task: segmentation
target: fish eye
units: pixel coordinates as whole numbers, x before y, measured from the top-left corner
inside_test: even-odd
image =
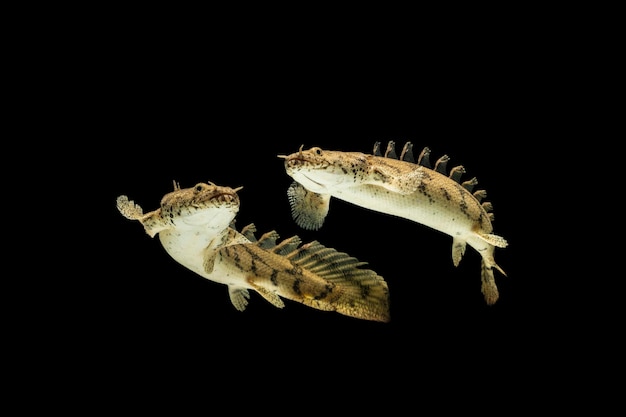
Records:
[[[204,185],[202,184],[197,184],[195,187],[195,191],[198,192],[202,191],[204,189]]]
[[[322,151],[321,148],[315,148],[314,150],[315,154],[319,156],[322,155]]]

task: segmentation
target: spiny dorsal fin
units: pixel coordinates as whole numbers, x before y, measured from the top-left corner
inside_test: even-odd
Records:
[[[431,151],[428,147],[425,147],[420,154],[418,158],[417,164],[423,166],[427,168],[431,168],[430,160],[429,156]]]
[[[411,163],[415,163],[414,156],[412,150],[413,144],[410,142],[406,142],[401,152],[400,159],[401,160],[406,161]]]
[[[411,142],[406,142],[403,148],[399,158],[395,154],[395,141],[389,141],[384,156],[390,158],[399,159],[405,161],[415,163],[412,148],[413,146]],[[465,167],[462,165],[452,167],[449,174],[449,178],[462,185],[470,194],[478,183],[477,177],[461,182],[462,175],[466,173]],[[430,157],[431,151],[429,147],[424,147],[417,160],[417,164],[431,169]],[[446,176],[446,166],[450,159],[449,156],[445,154],[438,159],[435,164],[434,170]],[[493,208],[491,203],[486,202],[481,204],[492,221],[494,217],[492,212]],[[485,190],[478,190],[472,194],[479,202],[485,198],[487,194]],[[376,142],[374,146],[374,154],[380,157],[380,142]]]
[[[461,182],[461,176],[467,172],[462,164],[451,169],[449,174],[449,178],[462,185],[470,194],[478,183],[477,177]],[[445,167],[450,158],[446,155],[441,156],[437,161],[434,169],[438,172],[445,175]],[[482,190],[474,192],[474,196],[479,202],[486,197],[486,191]],[[425,148],[420,156],[420,159],[426,158],[430,153],[430,149]],[[483,205],[487,211],[492,210],[485,207],[492,207]],[[489,217],[493,220],[493,214]],[[422,163],[421,165],[427,166]]]
[[[474,186],[478,184],[477,178],[475,177],[474,177],[469,180],[463,182],[462,185],[467,191],[472,192]]]
[[[458,165],[460,166],[453,167],[450,172],[449,177],[456,182],[459,183],[462,175],[466,173],[465,169],[462,165]]]
[[[436,162],[435,167],[435,171],[436,171],[444,175],[446,175],[446,167],[447,163],[450,159],[448,155],[443,155],[443,156],[439,158]]]
[[[376,141],[378,142],[375,142],[373,150],[373,155],[378,156],[382,156],[380,149],[380,141]]]
[[[255,243],[259,246],[265,249],[271,250],[271,251],[280,255],[285,255],[295,250],[302,242],[299,236],[295,235],[290,238],[282,240],[278,245],[276,242],[279,238],[279,234],[275,231],[271,231],[264,234],[258,241],[254,233],[257,232],[256,226],[253,222],[241,229],[240,233],[244,235],[250,242]]]
[[[389,141],[384,156],[388,158],[397,159],[399,159],[398,158],[395,151],[395,142],[393,141]]]

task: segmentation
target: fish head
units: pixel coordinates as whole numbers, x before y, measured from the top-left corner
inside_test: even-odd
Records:
[[[243,187],[234,188],[220,186],[210,183],[199,183],[190,188],[181,189],[175,183],[175,190],[165,195],[160,202],[161,217],[176,228],[195,228],[199,226],[204,226],[212,228],[227,228],[234,219],[240,207],[240,201],[237,192]]]
[[[313,147],[304,151],[301,146],[298,152],[287,155],[279,155],[278,157],[284,159],[286,173],[309,190],[313,192],[325,194],[337,189],[351,186],[358,182],[361,177],[367,173],[368,166],[367,161],[367,155],[359,152],[348,152],[324,150],[318,147]]]

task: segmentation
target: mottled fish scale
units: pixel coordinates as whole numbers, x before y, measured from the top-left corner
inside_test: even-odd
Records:
[[[365,264],[341,252],[323,246],[317,241],[303,245],[301,239],[296,235],[278,242],[279,234],[273,230],[263,234],[258,240],[255,235],[257,227],[252,223],[246,226],[239,233],[235,227],[235,217],[240,205],[236,189],[201,183],[191,188],[183,189],[174,181],[174,192],[166,194],[161,201],[161,208],[145,214],[142,209],[125,195],[117,198],[117,208],[124,217],[141,222],[146,232],[152,237],[158,234],[163,247],[177,262],[207,279],[227,285],[230,299],[234,307],[240,311],[245,310],[250,298],[249,290],[253,290],[276,307],[284,308],[283,297],[320,310],[333,311],[356,318],[384,322],[389,321],[389,296],[386,282],[372,270],[359,268]]]
[[[296,249],[290,254],[283,256],[273,253],[269,254],[265,249],[254,243],[228,246],[220,250],[227,258],[236,260],[238,268],[249,271],[247,279],[251,284],[267,287],[284,297],[319,309],[353,315],[371,320],[389,321],[388,311],[389,307],[387,283],[373,271],[359,268],[363,264],[351,259],[348,255],[326,247],[317,242],[311,242]],[[351,262],[345,263],[330,261],[336,256],[340,259],[347,259]]]
[[[447,169],[450,159],[446,154],[436,160],[435,167],[431,169],[430,148],[424,147],[415,164],[411,142],[405,144],[399,157],[395,150],[395,142],[390,140],[383,155],[379,142],[375,143],[372,155],[356,152],[330,151],[315,147],[288,155],[279,155],[284,161],[285,170],[294,180],[287,190],[293,218],[299,226],[311,230],[317,230],[322,226],[328,213],[330,198],[334,197],[368,209],[408,219],[452,236],[452,259],[454,266],[458,265],[468,244],[481,255],[481,267],[482,291],[488,304],[492,304],[499,298],[492,269],[505,273],[495,262],[493,255],[495,247],[505,248],[508,244],[505,238],[492,234],[493,206],[491,202],[483,201],[487,194],[484,190],[472,191],[477,182],[475,177],[465,181],[461,181],[466,168],[460,165]]]

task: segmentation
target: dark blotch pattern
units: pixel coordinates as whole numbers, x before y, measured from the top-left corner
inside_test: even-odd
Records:
[[[300,287],[302,280],[299,278],[294,279],[293,288],[294,293],[301,296],[302,294]]]

